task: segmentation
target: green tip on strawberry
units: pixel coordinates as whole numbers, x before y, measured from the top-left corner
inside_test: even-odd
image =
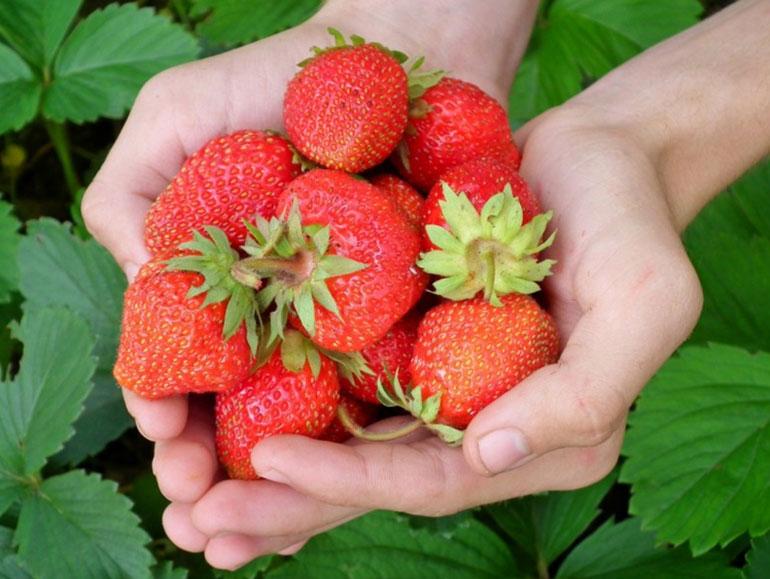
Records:
[[[312,377],[317,378],[321,369],[322,355],[331,360],[337,365],[338,373],[347,376],[360,376],[374,374],[373,370],[370,369],[361,353],[343,353],[330,351],[316,345],[301,333],[294,330],[286,330],[280,345],[280,354],[283,365],[288,370],[295,373],[302,372],[307,365],[311,369]],[[270,354],[266,352],[265,361]]]
[[[258,324],[260,320],[260,312],[253,287],[259,287],[257,279],[249,286],[241,284],[230,272],[240,258],[238,254],[231,246],[225,233],[217,227],[209,226],[204,228],[209,238],[197,231],[193,232],[193,240],[179,246],[186,254],[169,259],[166,263],[166,271],[182,271],[200,273],[203,277],[203,281],[200,285],[192,287],[187,294],[188,299],[204,294],[206,295],[200,307],[227,301],[223,327],[223,337],[229,339],[245,324],[248,343],[253,355],[258,348]]]
[[[367,42],[363,37],[354,34],[350,36],[350,40],[346,39],[344,35],[338,30],[332,27],[328,27],[327,32],[333,37],[334,45],[322,48],[317,46],[312,47],[313,56],[302,61],[297,65],[304,68],[317,57],[339,49],[363,46],[368,44],[377,48],[386,54],[390,56],[400,64],[404,64],[409,58],[406,54],[400,51],[390,49],[377,42]]]
[[[284,330],[291,310],[296,314],[308,335],[313,336],[316,330],[315,307],[316,303],[340,318],[338,306],[327,285],[327,281],[334,277],[348,275],[364,269],[369,265],[329,252],[329,226],[303,225],[298,205],[294,203],[285,219],[257,220],[256,226],[250,226],[251,237],[242,249],[251,256],[231,264],[232,277],[259,290],[256,301],[264,308],[275,303],[275,308],[270,315],[270,334],[267,342],[271,343],[277,338],[284,338]],[[265,277],[268,282],[263,286]]]
[[[439,203],[448,228],[435,225],[426,225],[426,232],[430,240],[439,249],[421,254],[418,264],[424,271],[442,278],[434,283],[434,289],[437,294],[454,301],[469,299],[482,292],[486,300],[497,307],[501,305],[499,297],[511,293],[530,294],[540,290],[539,282],[550,274],[555,261],[550,259],[540,261],[537,254],[553,244],[555,231],[543,242],[542,237],[552,216],[552,211],[537,215],[528,224],[523,224],[523,211],[520,202],[513,194],[509,185],[488,200],[479,213],[463,192],[457,193],[444,182],[443,187],[444,199]]]

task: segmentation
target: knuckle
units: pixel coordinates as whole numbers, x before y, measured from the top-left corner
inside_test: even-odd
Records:
[[[602,480],[612,472],[618,462],[619,454],[613,449],[609,450],[603,446],[579,449],[578,459],[580,466],[579,471],[565,490],[573,490],[586,487],[595,484]]]
[[[569,404],[564,407],[569,414],[569,418],[566,422],[584,445],[591,446],[596,446],[608,440],[618,428],[623,418],[627,405],[625,400],[617,390],[609,386],[601,388],[596,382],[588,379],[575,382],[576,386],[570,390],[571,394]]]
[[[159,101],[163,101],[166,97],[167,92],[177,74],[176,67],[165,70],[156,74],[144,83],[137,96],[135,101],[134,108],[144,108],[150,106],[156,106]]]

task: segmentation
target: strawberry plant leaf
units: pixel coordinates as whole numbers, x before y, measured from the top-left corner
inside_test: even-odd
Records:
[[[72,434],[72,423],[82,410],[82,404],[92,386],[91,378],[96,367],[92,356],[93,340],[84,321],[67,310],[50,308],[27,313],[15,329],[16,337],[24,343],[24,351],[19,371],[12,383],[0,384],[0,480],[15,480],[17,484],[25,484],[31,475],[39,472],[48,457],[61,448],[63,444]]]
[[[4,557],[0,556],[0,579],[32,579],[32,577],[21,565],[17,555],[8,555]]]
[[[609,521],[578,545],[567,557],[556,575],[556,579],[690,579],[694,577],[707,577],[711,579],[740,579],[740,571],[730,567],[726,556],[716,551],[694,559],[685,548],[656,547],[654,535],[641,530],[639,518],[632,518],[620,523]]]
[[[372,579],[396,577],[410,578],[446,576],[454,579],[516,576],[516,566],[508,549],[501,539],[487,527],[475,519],[469,519],[458,524],[450,542],[441,533],[432,533],[425,529],[415,529],[410,526],[408,518],[394,513],[375,512],[313,539],[289,562],[270,572],[270,578],[288,577],[337,578],[342,574],[349,579]]]
[[[40,70],[50,65],[68,29],[82,4],[82,0],[14,0],[13,2],[0,4],[0,37],[4,40],[29,62]]]
[[[20,223],[12,213],[13,206],[0,200],[0,304],[9,302],[13,291],[17,289],[19,280],[18,268],[16,261],[17,246],[21,237],[19,233]]]
[[[751,548],[746,556],[747,564],[743,571],[744,579],[765,579],[770,576],[770,534],[765,535],[752,541]]]
[[[72,577],[137,578],[150,577],[151,555],[144,545],[151,539],[139,526],[139,519],[131,510],[131,501],[117,492],[117,483],[77,470],[45,480],[36,491],[24,498],[14,539],[19,546],[19,557],[35,577],[48,578]]]
[[[176,569],[170,560],[155,566],[152,571],[152,575],[153,579],[187,579],[189,573],[187,569],[177,567]]]
[[[42,86],[29,67],[15,51],[0,43],[0,135],[10,130],[17,130],[21,128],[36,116],[42,90]]]
[[[118,344],[122,307],[122,298],[126,285],[125,276],[107,251],[94,240],[84,241],[73,234],[68,226],[51,219],[42,219],[27,223],[28,234],[21,241],[18,254],[21,275],[20,288],[26,300],[25,310],[30,311],[50,306],[64,306],[78,314],[88,322],[96,344],[94,352],[98,359],[98,371],[95,377],[95,386],[86,402],[85,410],[75,425],[76,434],[68,443],[60,456],[54,460],[58,463],[76,463],[102,449],[109,442],[122,434],[132,423],[124,407],[120,390],[115,383],[111,373]]]
[[[704,307],[702,315],[690,339],[694,343],[713,341],[733,344],[752,350],[770,350],[770,310],[765,296],[770,295],[770,219],[765,208],[770,202],[770,163],[766,162],[750,172],[707,206],[686,231],[684,238],[691,259],[697,270],[704,289]]]
[[[94,120],[99,117],[119,118],[125,113],[143,84],[153,75],[169,67],[194,59],[198,51],[196,40],[179,26],[145,8],[141,9],[135,4],[113,4],[92,13],[78,24],[62,45],[53,65],[53,79],[44,96],[43,114],[54,121],[70,120],[79,123]]]
[[[658,540],[677,545],[688,541],[696,556],[719,544],[725,545],[746,531],[755,537],[770,529],[770,353],[751,354],[733,346],[714,344],[709,347],[691,346],[681,349],[678,355],[669,360],[645,388],[630,418],[624,453],[628,458],[621,471],[621,481],[633,484],[630,512],[641,517],[645,528],[656,532]]]
[[[648,0],[556,0],[545,3],[531,40],[529,50],[522,62],[509,98],[509,116],[513,125],[517,126],[549,108],[560,104],[576,94],[583,88],[586,79],[596,79],[646,48],[695,24],[703,8],[697,0],[672,0],[668,2],[652,2]]]
[[[511,500],[486,509],[500,527],[516,542],[532,556],[539,566],[546,566],[551,563],[579,537],[599,514],[599,504],[617,478],[617,473],[613,472],[598,483],[582,489],[568,492],[554,492]]]
[[[272,555],[267,555],[255,559],[246,565],[234,571],[227,571],[215,570],[214,573],[217,578],[226,579],[257,579],[263,576],[262,574],[269,568],[275,557]]]
[[[196,32],[210,41],[225,46],[230,46],[247,43],[257,39],[266,37],[297,25],[311,16],[321,5],[320,0],[295,0],[291,2],[275,2],[271,0],[193,0],[191,16],[195,18],[203,18],[196,27]]]

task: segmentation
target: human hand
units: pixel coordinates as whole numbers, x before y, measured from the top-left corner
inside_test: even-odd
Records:
[[[81,211],[91,233],[112,253],[130,280],[149,257],[143,241],[144,217],[151,204],[177,172],[184,160],[214,136],[246,128],[261,129],[282,127],[281,103],[285,86],[310,46],[328,44],[328,25],[386,43],[413,56],[425,55],[429,66],[446,69],[478,85],[499,100],[504,100],[518,60],[524,50],[536,9],[536,1],[523,2],[511,9],[501,0],[480,4],[469,0],[423,5],[401,2],[370,8],[366,0],[346,2],[327,2],[323,10],[307,23],[261,42],[208,59],[170,69],[154,78],[144,87],[114,147],[86,193]],[[189,406],[186,396],[150,401],[124,390],[126,405],[142,435],[157,443],[153,468],[163,493],[174,502],[166,516],[170,536],[175,537],[174,516],[203,495],[220,476],[214,448],[211,416],[202,401]],[[280,504],[280,495],[291,491],[273,484],[274,504]],[[477,63],[476,54],[484,54],[484,65]],[[191,545],[181,537],[178,544]],[[432,25],[440,16],[441,26]]]

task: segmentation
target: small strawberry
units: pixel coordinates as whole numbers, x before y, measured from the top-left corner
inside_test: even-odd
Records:
[[[400,209],[406,216],[409,222],[417,228],[421,227],[423,211],[425,200],[420,193],[405,181],[396,176],[391,174],[383,173],[372,178],[370,182],[387,193]]]
[[[480,293],[493,305],[500,306],[500,296],[514,292],[528,294],[539,290],[539,282],[550,274],[554,261],[549,259],[539,261],[539,253],[553,244],[555,232],[543,241],[543,235],[553,212],[536,215],[525,225],[522,205],[509,183],[505,184],[502,191],[493,195],[478,209],[463,192],[458,193],[445,181],[440,184],[441,193],[435,192],[433,199],[443,196],[437,203],[443,216],[442,225],[430,224],[425,225],[426,245],[438,248],[421,255],[418,265],[426,272],[441,277],[434,284],[434,292],[450,300],[470,299]],[[530,211],[533,204],[525,192],[523,195]],[[483,198],[476,189],[473,195],[478,203]],[[521,195],[522,182],[513,181]],[[433,211],[426,218],[437,220]]]
[[[376,420],[378,413],[378,407],[372,404],[368,404],[350,396],[342,392],[339,402],[339,407],[343,407],[352,421],[363,428]],[[351,435],[337,416],[334,420],[319,438],[327,441],[341,443],[351,438]]]
[[[256,346],[256,303],[253,290],[235,282],[229,274],[229,269],[238,259],[221,230],[210,228],[211,241],[196,233],[196,240],[182,245],[187,254],[160,254],[143,267],[125,294],[121,334],[114,374],[119,385],[151,399],[192,392],[215,392],[229,389],[245,378],[252,363],[252,352]]]
[[[511,191],[521,205],[523,213],[522,223],[526,224],[541,211],[538,200],[525,181],[512,166],[490,158],[480,158],[461,164],[446,172],[432,188],[425,202],[422,218],[422,226],[435,225],[449,229],[441,209],[440,203],[444,198],[442,182],[446,184],[455,191],[464,193],[476,210],[481,211],[488,200],[495,195],[503,191],[506,185],[510,185]],[[427,234],[423,234],[423,250],[439,249],[431,243]]]
[[[341,378],[341,386],[343,390],[360,400],[372,403],[378,403],[377,390],[377,382],[397,374],[401,382],[408,383],[412,380],[409,367],[417,337],[417,330],[419,319],[417,315],[408,315],[393,326],[384,337],[377,342],[363,349],[361,353],[371,372],[361,373],[356,377],[343,372]]]
[[[304,68],[289,82],[284,99],[284,124],[291,140],[302,154],[312,161],[326,167],[356,173],[382,163],[395,149],[405,130],[410,96],[420,94],[422,90],[438,81],[442,72],[415,74],[422,61],[418,61],[408,75],[401,66],[407,59],[406,55],[388,49],[377,43],[368,43],[359,36],[351,36],[351,44],[336,30],[328,29],[335,39],[335,45],[326,49],[314,48],[315,56],[299,64]]]
[[[380,387],[380,400],[386,405],[404,407],[450,443],[458,443],[463,430],[477,413],[538,369],[556,361],[559,349],[557,329],[552,318],[529,296],[514,294],[502,297],[502,307],[495,307],[480,298],[458,302],[444,302],[427,313],[420,324],[411,367],[413,389],[408,394],[403,391],[398,380],[393,379],[392,392]]]
[[[424,287],[425,277],[415,265],[420,245],[419,235],[387,195],[377,187],[340,171],[314,169],[295,179],[280,198],[279,210],[288,220],[269,224],[284,236],[272,240],[269,225],[262,223],[262,231],[253,232],[258,243],[245,245],[245,250],[253,256],[240,262],[234,273],[244,282],[266,276],[271,279],[258,295],[261,304],[276,303],[276,309],[271,315],[272,334],[280,333],[291,313],[290,323],[306,332],[319,347],[340,352],[356,352],[379,340],[413,305],[417,286]]]
[[[217,453],[230,478],[248,480],[253,480],[258,478],[251,464],[250,457],[253,447],[262,440],[275,434],[300,434],[311,437],[320,437],[334,420],[339,399],[339,386],[335,364],[325,356],[316,352],[313,360],[303,351],[286,352],[303,340],[290,338],[272,353],[266,363],[235,387],[217,395],[215,404],[216,438]],[[286,358],[299,357],[296,365]]]
[[[179,172],[150,208],[145,222],[145,244],[152,254],[173,250],[181,243],[192,239],[192,232],[207,225],[222,228],[235,248],[242,245],[246,236],[245,220],[251,221],[258,215],[269,218],[275,215],[278,197],[288,183],[300,173],[301,168],[288,142],[280,136],[262,131],[245,130],[213,139],[185,161]]]
[[[520,162],[520,154],[513,141],[505,110],[499,103],[475,85],[456,79],[446,77],[429,89],[411,106],[409,124],[393,158],[400,173],[417,188],[426,191],[432,187],[442,174],[460,164],[481,157],[493,157],[518,169]]]

